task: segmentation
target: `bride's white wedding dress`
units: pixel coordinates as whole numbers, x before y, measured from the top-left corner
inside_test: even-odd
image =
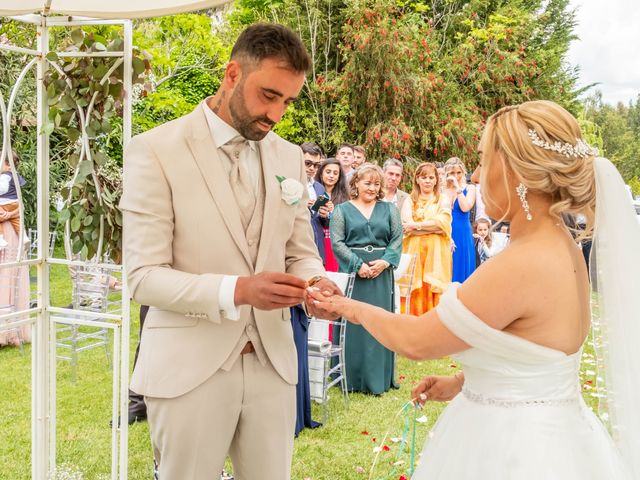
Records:
[[[442,298],[437,309],[442,322],[456,335],[472,347],[453,357],[464,366],[465,381],[463,389],[442,413],[424,448],[419,466],[412,478],[416,480],[463,480],[467,479],[496,480],[558,479],[567,480],[615,480],[632,478],[609,434],[583,400],[578,376],[582,350],[570,355],[492,328],[468,310],[457,297],[458,284],[454,284]]]

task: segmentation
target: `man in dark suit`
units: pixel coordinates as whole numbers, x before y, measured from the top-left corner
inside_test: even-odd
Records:
[[[317,428],[320,424],[312,420],[308,364],[308,328],[309,320],[303,308],[299,305],[291,308],[291,319],[298,360],[298,382],[296,388],[296,420],[295,435],[297,436],[303,428]],[[327,206],[322,206],[317,211],[310,209],[318,198],[326,192],[321,183],[315,181],[315,176],[322,161],[322,150],[317,144],[309,142],[301,144],[307,178],[307,189],[309,194],[308,207],[310,211],[310,219],[314,234],[314,240],[324,265],[326,261],[326,254],[324,244],[324,228],[328,227],[329,219],[329,212]]]
[[[308,207],[311,208],[319,196],[325,194],[325,190],[322,184],[314,179],[318,170],[322,162],[322,150],[317,144],[310,142],[301,144],[301,148],[303,152],[305,169],[307,176],[307,187],[309,195]],[[326,261],[326,257],[324,243],[324,233],[323,228],[328,228],[329,218],[329,211],[326,206],[322,206],[316,211],[310,210],[311,219],[314,235],[314,240],[318,249],[319,254],[324,264]]]

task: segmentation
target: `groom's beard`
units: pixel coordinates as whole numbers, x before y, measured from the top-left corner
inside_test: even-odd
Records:
[[[265,116],[251,116],[247,108],[244,96],[244,88],[245,80],[242,79],[229,100],[229,113],[236,129],[245,139],[256,141],[262,140],[269,132],[259,128],[257,122],[263,123],[272,127],[276,123]]]

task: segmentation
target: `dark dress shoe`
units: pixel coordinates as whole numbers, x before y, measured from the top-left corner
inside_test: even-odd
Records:
[[[141,413],[129,412],[128,415],[128,424],[131,425],[137,422],[142,422],[147,420],[147,416],[145,411],[145,413]]]
[[[147,420],[147,415],[145,414],[128,412],[128,424],[131,425],[137,422],[142,422]],[[109,427],[113,427],[111,419],[109,422]],[[120,416],[118,419],[118,427],[120,424]]]

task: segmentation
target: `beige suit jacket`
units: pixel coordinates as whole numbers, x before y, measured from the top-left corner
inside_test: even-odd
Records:
[[[150,306],[143,333],[138,361],[134,371],[131,386],[132,390],[146,396],[173,398],[194,389],[217,371],[229,356],[245,328],[252,307],[242,305],[240,321],[230,321],[222,316],[218,303],[218,291],[223,275],[249,275],[263,271],[289,272],[305,279],[324,272],[313,238],[305,196],[297,205],[291,206],[283,202],[277,176],[297,179],[305,186],[306,178],[301,149],[271,132],[259,144],[265,186],[265,206],[261,239],[247,239],[229,182],[201,106],[192,113],[133,138],[125,151],[124,190],[120,205],[124,216],[124,242],[125,266],[132,295],[137,302]],[[297,380],[296,352],[291,330],[289,310],[262,311],[255,309],[255,320],[263,346],[274,368],[287,383],[295,384]],[[251,260],[248,244],[260,240],[255,267]]]
[[[402,207],[407,198],[409,198],[409,194],[399,189],[398,188],[396,192],[397,198],[397,206],[400,211],[402,211]]]

